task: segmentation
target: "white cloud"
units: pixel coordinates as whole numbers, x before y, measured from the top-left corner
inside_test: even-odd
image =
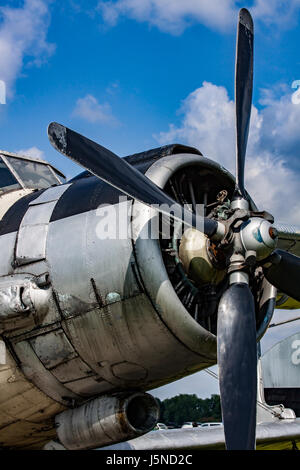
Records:
[[[189,23],[199,22],[218,29],[223,29],[233,24],[236,10],[234,0],[167,0],[128,0],[106,1],[100,0],[98,7],[105,21],[111,25],[115,25],[119,18],[123,16],[127,16],[140,22],[146,21],[162,30],[176,34],[181,33]]]
[[[271,99],[269,94],[268,104],[263,109],[259,110],[253,106],[252,110],[246,166],[246,186],[253,199],[261,209],[271,212],[277,220],[300,225],[299,176],[289,166],[289,160],[292,154],[296,157],[300,146],[300,136],[298,130],[298,124],[300,120],[300,105],[293,104],[291,100],[291,94],[287,94],[278,99]],[[177,126],[170,124],[168,132],[162,132],[156,137],[160,144],[180,141],[199,148],[204,155],[220,163],[234,174],[235,170],[235,122],[234,103],[229,98],[225,88],[204,81],[203,86],[191,93],[183,102],[180,111],[183,116],[181,123]]]
[[[113,124],[117,122],[112,113],[110,105],[108,103],[100,104],[96,98],[92,95],[88,94],[83,98],[79,98],[76,103],[75,109],[73,111],[73,116],[79,117],[91,123],[96,123]]]
[[[120,18],[125,16],[140,22],[147,22],[151,25],[157,27],[161,30],[175,34],[180,34],[189,24],[197,22],[213,28],[222,30],[232,28],[236,21],[238,11],[241,5],[240,1],[234,0],[131,0],[100,0],[98,4],[99,9],[105,22],[111,25],[115,25]],[[295,15],[300,6],[300,0],[291,0],[287,1],[277,0],[256,0],[253,2],[245,1],[242,7],[250,7],[253,16],[255,20],[259,20],[266,24],[271,25],[289,26],[294,23]]]
[[[297,11],[300,7],[300,0],[291,0],[287,1],[277,0],[256,0],[251,11],[254,18],[262,21],[268,25],[278,25],[288,27],[295,24]]]
[[[47,0],[25,0],[23,6],[18,8],[13,8],[9,6],[0,6],[0,79],[6,82],[8,98],[12,96],[16,79],[20,76],[25,62],[25,58],[31,60],[31,64],[38,65],[53,52],[54,46],[46,42],[46,36],[50,18],[49,13]]]
[[[27,149],[21,149],[16,151],[17,154],[31,157],[37,159],[45,160],[45,158],[44,151],[34,146]]]

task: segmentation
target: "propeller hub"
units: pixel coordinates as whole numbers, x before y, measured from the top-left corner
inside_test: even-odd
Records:
[[[240,234],[241,240],[243,247],[246,252],[255,252],[258,261],[263,259],[270,255],[272,251],[276,248],[278,237],[276,229],[267,220],[257,217],[252,217],[243,223],[240,230]]]

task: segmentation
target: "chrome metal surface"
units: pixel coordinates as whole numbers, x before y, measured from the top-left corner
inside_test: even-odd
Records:
[[[249,204],[248,200],[239,198],[240,199],[235,199],[231,201],[231,209],[235,210],[238,209],[245,210],[249,210]]]
[[[273,227],[271,223],[264,219],[256,217],[253,217],[248,220],[242,224],[240,231],[241,240],[244,248],[246,252],[251,251],[255,252],[257,260],[263,259],[270,255],[276,247],[278,238],[271,238],[270,231]]]
[[[232,273],[231,273],[229,277],[229,281],[230,285],[238,283],[243,283],[248,285],[249,283],[249,276],[246,272],[240,271],[236,271]]]

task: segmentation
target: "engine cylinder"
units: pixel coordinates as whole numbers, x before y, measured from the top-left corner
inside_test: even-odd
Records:
[[[60,442],[68,450],[95,448],[119,442],[137,437],[152,430],[158,420],[159,414],[159,410],[157,402],[150,394],[138,392],[130,395],[124,393],[111,396],[106,395],[92,400],[77,408],[65,411],[56,417],[57,434]]]

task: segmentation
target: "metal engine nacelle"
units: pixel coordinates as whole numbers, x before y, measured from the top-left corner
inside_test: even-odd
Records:
[[[4,365],[10,375],[2,384],[2,392],[15,398],[17,403],[7,412],[6,402],[0,403],[0,424],[9,423],[0,429],[0,440],[7,448],[16,444],[14,423],[26,433],[25,445],[33,445],[38,435],[40,445],[53,438],[55,431],[52,426],[48,434],[42,430],[56,414],[71,408],[57,418],[59,439],[66,448],[90,448],[128,439],[148,431],[154,426],[153,411],[143,411],[144,427],[139,426],[131,409],[149,410],[153,405],[137,406],[143,393],[212,365],[216,362],[216,309],[223,282],[206,286],[193,284],[182,266],[178,251],[180,239],[148,237],[152,226],[159,218],[156,211],[136,201],[126,199],[122,202],[118,191],[92,176],[81,176],[77,180],[28,195],[16,202],[3,216],[0,229],[0,294],[2,301],[0,316],[1,337],[7,346],[7,356],[11,363]],[[227,211],[223,204],[215,206],[217,194],[223,189],[231,195],[234,189],[234,179],[225,169],[198,154],[180,153],[159,158],[152,152],[145,157],[133,156],[130,162],[171,195],[174,188],[176,194],[192,203],[188,184],[191,178],[196,189],[195,202],[214,208],[220,216]],[[263,335],[274,309],[276,293],[266,284],[259,301],[258,336]],[[14,358],[18,360],[18,371],[30,393],[30,400],[18,402],[19,382],[9,378],[16,376]],[[114,230],[123,219],[130,222],[123,224],[129,234],[115,238],[104,232]],[[131,395],[122,405],[118,394],[130,390]],[[38,413],[39,427],[31,423],[30,416]],[[85,413],[93,417],[94,428],[85,419]],[[215,267],[209,266],[208,280]],[[200,256],[207,258],[204,248]]]

